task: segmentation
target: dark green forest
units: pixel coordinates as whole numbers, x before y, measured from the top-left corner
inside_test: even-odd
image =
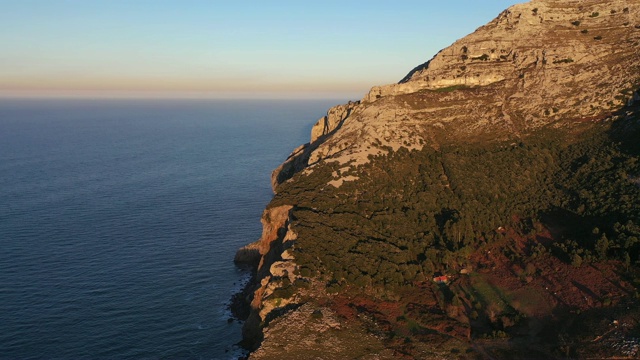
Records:
[[[325,279],[329,291],[338,291],[348,286],[392,289],[427,279],[435,272],[461,269],[467,265],[471,253],[505,239],[505,229],[512,229],[532,240],[527,255],[533,257],[545,253],[577,266],[606,259],[616,259],[631,267],[638,262],[640,253],[640,137],[636,119],[617,122],[581,123],[571,127],[548,127],[518,138],[495,142],[440,145],[438,149],[426,146],[421,151],[410,151],[404,148],[371,158],[369,164],[351,167],[340,176],[354,175],[360,180],[344,183],[339,189],[327,184],[345,166],[329,162],[315,165],[312,177],[299,173],[291,180],[280,185],[270,206],[293,204],[293,226],[298,235],[294,254],[304,276],[320,275]],[[550,231],[555,234],[551,242],[536,242],[537,234]]]

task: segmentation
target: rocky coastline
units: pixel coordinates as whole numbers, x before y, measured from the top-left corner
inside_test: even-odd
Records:
[[[255,359],[286,359],[274,349],[288,348],[293,357],[323,350],[340,357],[411,358],[499,358],[507,353],[552,358],[567,358],[602,349],[586,341],[580,326],[619,337],[611,342],[634,336],[633,312],[624,309],[636,303],[632,261],[608,248],[609,240],[595,227],[589,235],[606,249],[581,249],[564,235],[561,223],[547,220],[559,214],[526,217],[508,212],[509,225],[492,222],[481,232],[461,220],[461,211],[442,204],[430,218],[414,214],[419,224],[433,224],[421,231],[416,244],[389,244],[381,232],[390,229],[392,235],[403,231],[401,220],[417,205],[404,202],[398,209],[383,205],[370,211],[372,190],[357,185],[371,183],[370,175],[383,160],[392,164],[384,175],[401,170],[428,178],[422,188],[450,194],[457,201],[467,196],[462,185],[469,177],[493,177],[493,184],[515,167],[540,163],[541,175],[524,178],[534,171],[524,166],[492,198],[475,197],[471,202],[478,203],[509,202],[503,192],[518,188],[515,197],[562,172],[555,150],[587,133],[607,138],[593,147],[627,146],[624,155],[616,147],[616,157],[630,156],[624,179],[636,179],[633,139],[640,123],[638,118],[640,79],[640,0],[535,0],[508,8],[494,20],[439,52],[434,58],[417,67],[398,83],[375,87],[361,100],[333,107],[313,125],[309,143],[299,146],[271,176],[274,198],[262,215],[263,230],[260,239],[238,250],[234,263],[252,269],[252,280],[232,301],[233,314],[244,322],[242,344]],[[355,244],[343,252],[358,260],[375,246],[385,247],[376,270],[358,272],[355,265],[335,258],[323,258],[323,269],[313,268],[295,258],[299,255],[314,260],[308,243],[344,236]],[[385,198],[403,184],[402,191],[418,185],[410,177],[388,178],[378,198]],[[376,288],[372,274],[386,266],[402,286],[388,292],[385,278]],[[380,215],[379,227],[368,243],[357,238],[363,224]],[[609,316],[628,325],[628,331],[604,331],[614,323],[591,323],[598,316]],[[339,214],[347,218],[338,231],[323,229],[340,206],[347,209]],[[423,269],[434,269],[450,274],[442,284]],[[430,246],[443,249],[439,256],[428,247],[418,250],[421,240],[434,239]],[[296,244],[303,233],[314,236],[301,251]],[[561,214],[571,220],[579,216],[585,205]],[[315,196],[327,196],[326,208],[315,208]],[[472,170],[477,159],[488,163],[486,172]],[[391,260],[412,252],[412,258],[398,266]],[[425,153],[419,167],[405,159]],[[631,219],[624,231],[618,223],[618,233],[636,231]],[[540,192],[547,196],[561,186],[553,184]],[[576,156],[570,167],[596,155]],[[504,153],[509,163],[497,170]],[[429,163],[433,160],[434,168],[414,170]],[[471,158],[483,152],[494,158]],[[454,165],[464,169],[457,178]],[[389,159],[399,159],[400,170]],[[580,266],[590,256],[590,267]],[[513,207],[524,208],[525,199]],[[466,253],[453,256],[461,247]],[[632,218],[638,211],[626,210]],[[297,216],[306,215],[307,224]],[[474,244],[465,249],[465,240]]]

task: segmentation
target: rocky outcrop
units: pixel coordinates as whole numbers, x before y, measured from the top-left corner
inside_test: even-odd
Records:
[[[369,103],[384,96],[406,94],[426,89],[432,90],[453,86],[484,86],[504,80],[519,78],[523,71],[533,68],[554,78],[554,85],[572,82],[580,69],[585,69],[609,56],[631,54],[636,36],[632,35],[638,20],[637,3],[626,1],[579,0],[575,1],[553,0],[535,0],[530,2],[516,5],[506,10],[494,20],[440,52],[429,62],[415,69],[398,84],[374,87],[364,100]],[[574,71],[564,71],[558,64],[574,63],[577,67]],[[626,41],[620,43],[618,35],[623,35]],[[598,69],[605,72],[611,69]]]
[[[234,259],[234,263],[239,266],[245,266],[255,268],[257,268],[258,264],[260,263],[261,257],[259,250],[259,241],[256,241],[239,249],[236,253]]]
[[[258,267],[259,274],[269,267],[273,262],[277,260],[284,250],[283,246],[287,237],[290,212],[293,206],[286,205],[268,209],[264,211],[261,221],[263,228],[262,235],[258,242],[258,248],[261,258]]]
[[[398,359],[397,355],[390,349],[385,349],[383,343],[379,338],[336,314],[331,309],[324,307],[315,307],[309,304],[305,304],[298,309],[290,312],[273,322],[266,330],[264,343],[257,351],[251,354],[251,359],[259,359],[263,360],[288,358],[293,359],[317,359],[321,355],[327,359],[352,359],[356,358],[369,359]]]
[[[296,306],[299,302],[299,298],[295,293],[293,286],[296,282],[304,281],[303,277],[298,274],[296,264],[289,250],[294,244],[297,237],[290,227],[290,214],[292,206],[285,205],[266,209],[261,219],[263,230],[261,238],[257,241],[240,249],[236,255],[236,263],[250,263],[255,266],[256,272],[254,280],[247,286],[251,288],[247,300],[250,304],[250,313],[243,327],[243,334],[247,347],[252,348],[258,345],[262,338],[261,328],[276,314],[280,314]]]
[[[349,117],[352,112],[360,103],[359,101],[357,102],[348,102],[347,104],[335,106],[329,110],[325,116],[318,120],[311,130],[311,139],[310,143],[313,143],[323,136],[327,136],[339,128],[345,120]]]
[[[276,192],[278,185],[279,185],[289,179],[294,175],[308,166],[309,157],[315,147],[314,147],[307,143],[296,148],[283,163],[272,172],[271,181],[272,190]]]
[[[296,173],[313,164],[316,159],[310,160],[311,155],[322,141],[339,129],[352,113],[360,104],[359,100],[356,102],[348,102],[347,104],[335,106],[328,111],[326,115],[318,120],[312,128],[310,142],[300,146],[293,151],[283,164],[282,164],[272,172],[271,183],[273,191],[276,192],[278,185],[289,179]]]

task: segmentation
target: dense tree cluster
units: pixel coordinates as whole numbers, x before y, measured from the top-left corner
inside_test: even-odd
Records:
[[[345,175],[357,176],[359,180],[345,183],[338,188],[328,184],[343,166],[327,163],[314,166],[312,174],[298,174],[290,181],[281,185],[271,205],[294,204],[294,227],[298,234],[295,255],[307,274],[319,273],[326,278],[329,290],[338,290],[347,285],[362,287],[391,289],[430,277],[435,271],[463,267],[473,251],[504,236],[502,228],[516,228],[525,233],[534,233],[542,227],[562,229],[562,237],[547,248],[538,243],[531,257],[547,250],[578,267],[585,262],[614,257],[633,265],[640,254],[640,152],[635,140],[640,138],[637,130],[617,130],[615,126],[596,125],[577,131],[552,128],[510,141],[470,144],[452,144],[413,152],[403,148],[372,158],[368,164],[351,168]]]

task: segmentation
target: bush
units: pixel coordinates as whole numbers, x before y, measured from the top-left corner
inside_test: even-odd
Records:
[[[577,268],[581,267],[583,260],[581,256],[577,254],[574,254],[572,257],[571,265]]]
[[[572,63],[575,61],[571,58],[564,58],[566,59],[555,60],[554,59],[553,64],[566,63]]]
[[[319,309],[312,311],[311,318],[314,319],[319,319],[323,318],[323,314],[321,310]]]
[[[288,299],[292,297],[296,292],[296,291],[295,287],[291,286],[289,286],[285,288],[279,288],[273,291],[272,296],[276,298]]]

